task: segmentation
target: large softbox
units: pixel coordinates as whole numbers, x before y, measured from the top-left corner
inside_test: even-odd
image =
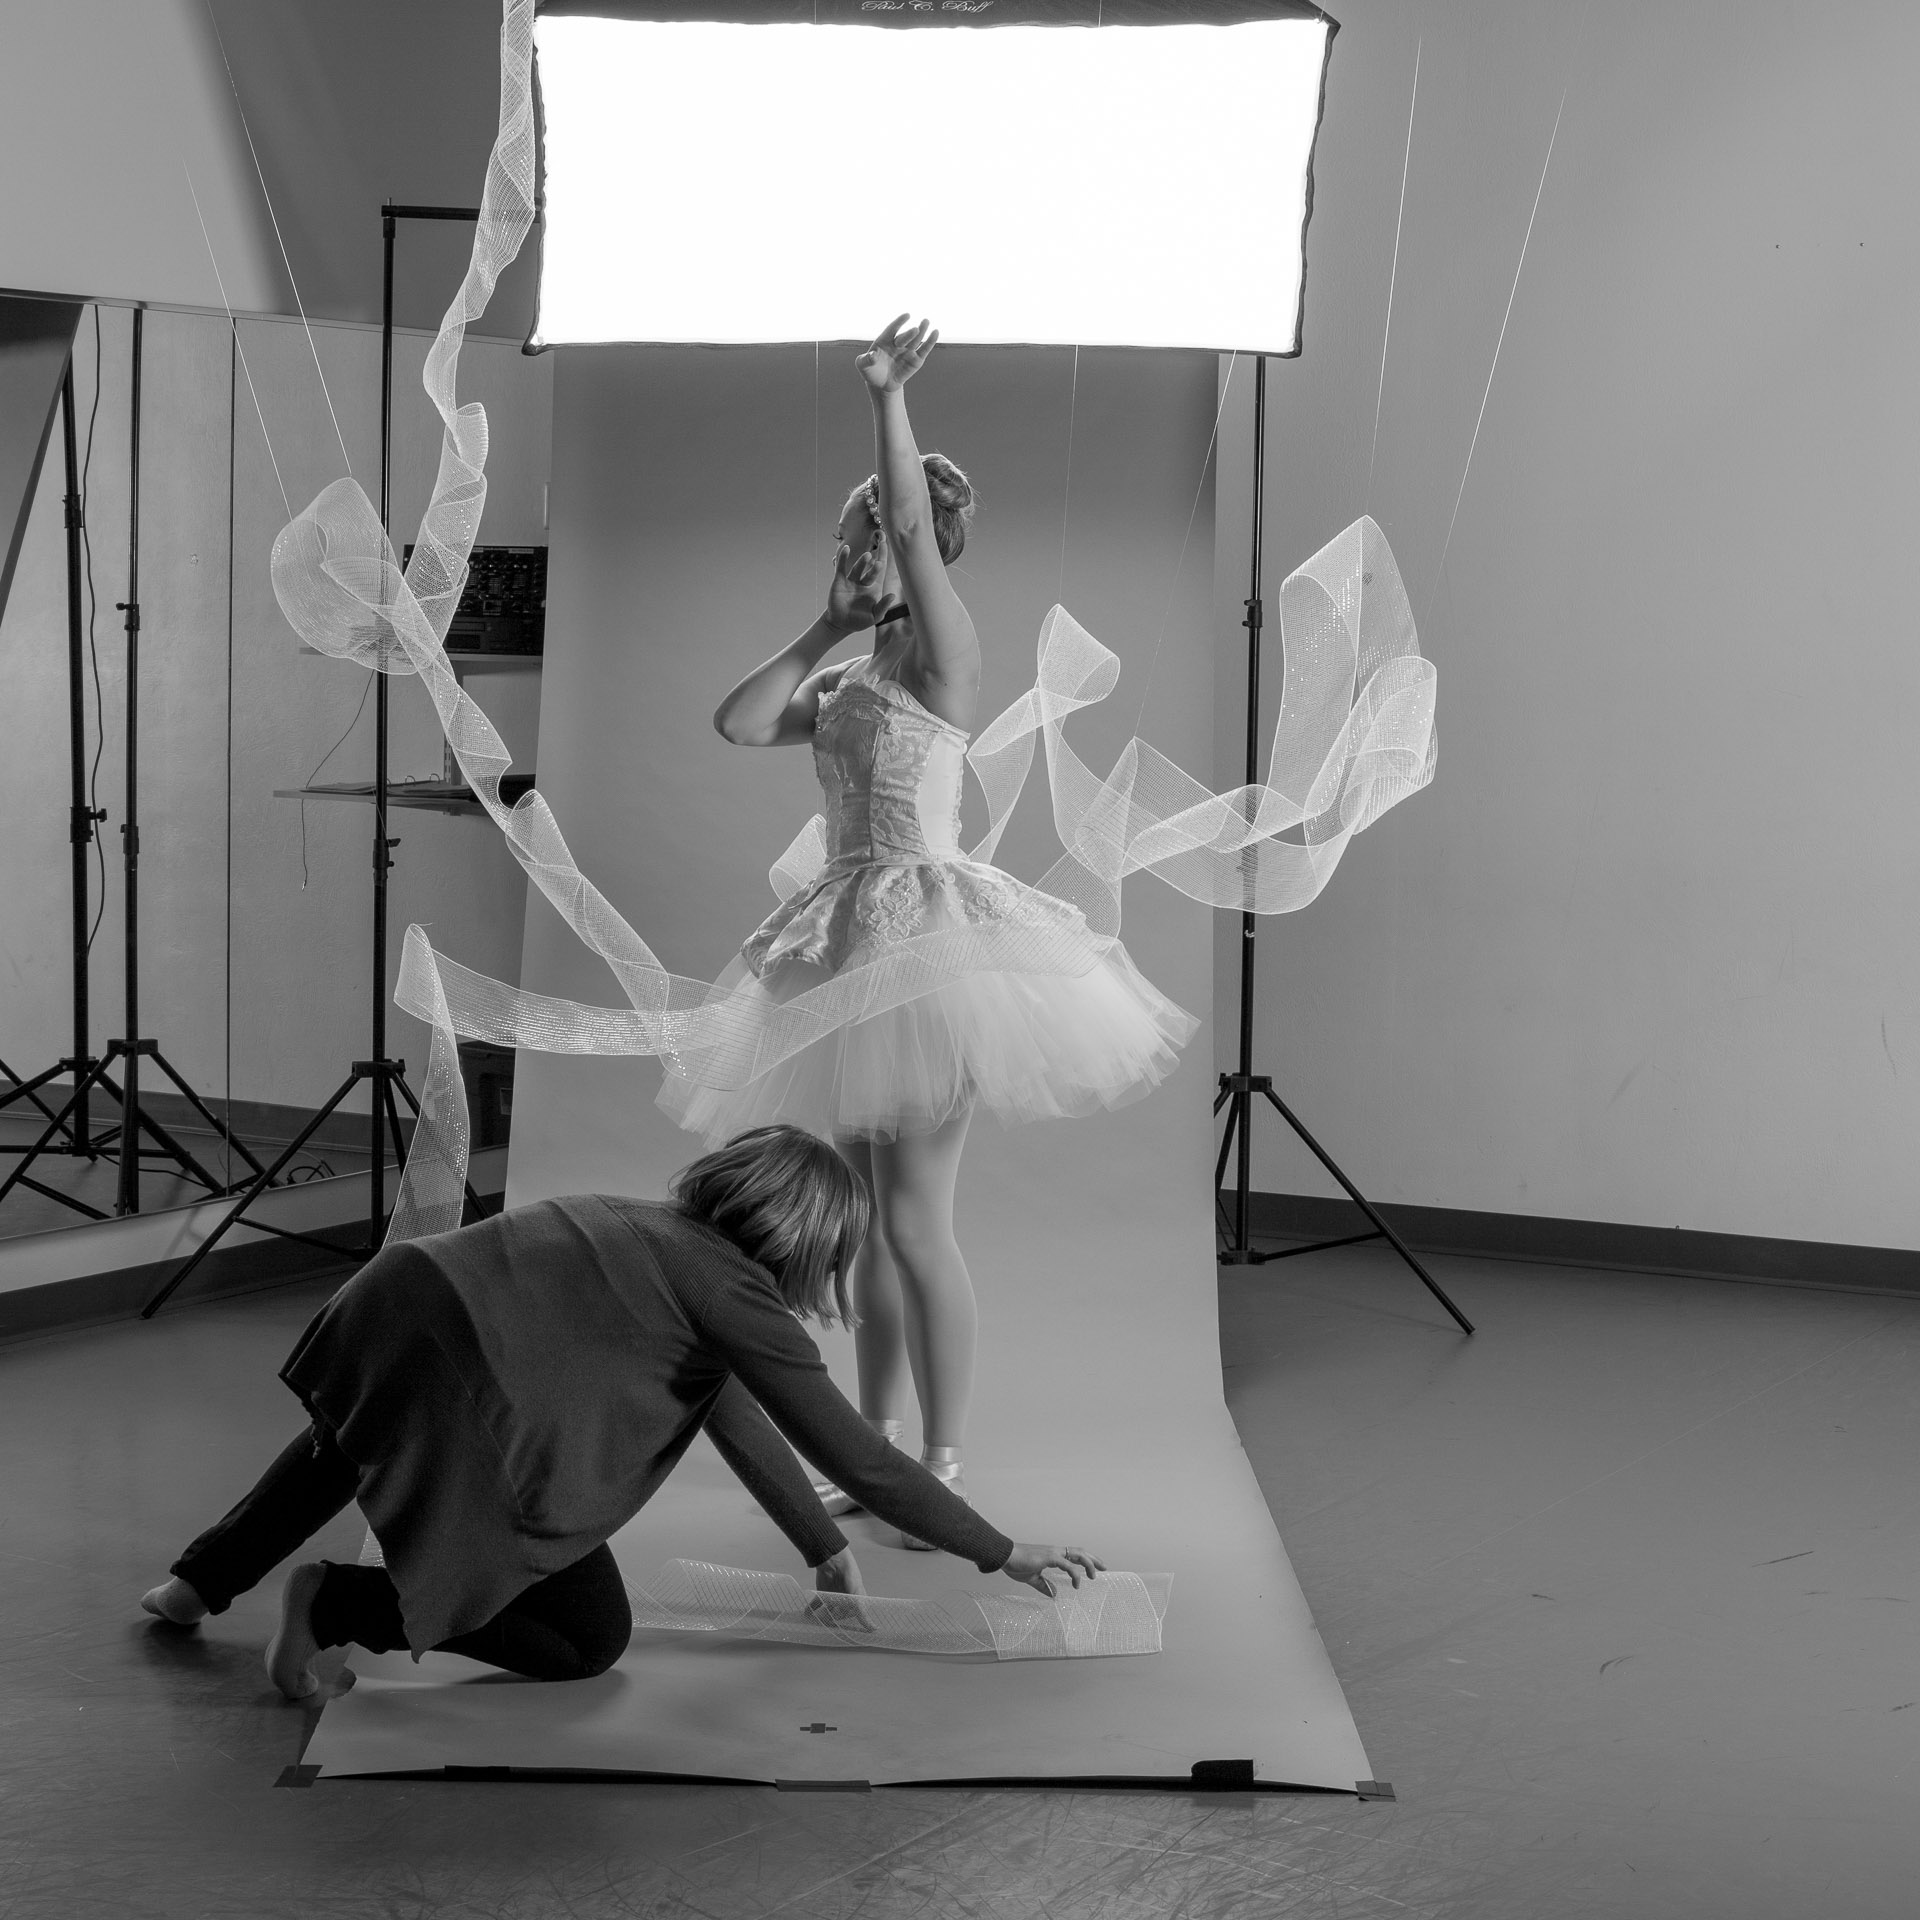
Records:
[[[934,316],[948,342],[1126,345],[1297,353],[1314,145],[1334,24],[1315,7],[1286,0],[726,0],[713,5],[547,0],[535,26],[543,114],[544,216],[538,316],[530,346],[616,341],[767,342],[869,337],[881,302]]]

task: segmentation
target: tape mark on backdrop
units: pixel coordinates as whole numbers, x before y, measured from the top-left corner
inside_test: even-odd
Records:
[[[484,311],[500,273],[516,256],[535,217],[531,0],[506,0],[498,129],[467,272],[427,355],[422,385],[444,424],[439,470],[411,560],[403,572],[367,493],[351,476],[332,483],[280,533],[271,558],[275,594],[294,631],[317,649],[376,671],[419,674],[466,780],[530,879],[619,982],[625,1006],[599,1006],[527,992],[436,953],[418,924],[407,929],[395,1001],[433,1028],[420,1117],[388,1235],[396,1242],[459,1224],[470,1136],[455,1035],[564,1054],[658,1056],[687,1077],[718,1087],[740,1086],[837,1028],[980,970],[1083,973],[1119,936],[1124,879],[1146,870],[1200,903],[1272,915],[1305,907],[1327,883],[1352,837],[1434,776],[1435,671],[1420,654],[1411,606],[1384,534],[1364,515],[1287,578],[1279,593],[1284,650],[1283,693],[1266,781],[1217,793],[1136,736],[1101,778],[1066,743],[1065,722],[1114,690],[1120,660],[1057,605],[1039,631],[1035,684],[982,731],[967,755],[988,800],[989,828],[971,857],[990,860],[1042,744],[1061,854],[1035,888],[1078,912],[1035,916],[1044,923],[923,933],[780,1004],[673,973],[575,862],[554,813],[536,789],[507,807],[499,783],[512,761],[499,734],[457,680],[443,649],[486,501],[487,419],[480,403],[457,404],[456,369],[466,327]],[[770,878],[783,898],[811,881],[826,860],[822,823],[816,816],[775,864]]]

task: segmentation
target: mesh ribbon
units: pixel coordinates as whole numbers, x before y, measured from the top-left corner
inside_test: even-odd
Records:
[[[1002,1660],[1157,1654],[1173,1576],[1169,1573],[1105,1572],[1077,1589],[1063,1582],[1052,1602],[1030,1593],[956,1595],[952,1601],[826,1593],[811,1590],[789,1575],[674,1558],[643,1585],[627,1584],[635,1630],[711,1632],[797,1645],[956,1655],[991,1653]],[[358,1558],[362,1566],[385,1566],[383,1550],[369,1527]]]
[[[991,1653],[1003,1660],[1157,1654],[1172,1575],[1106,1572],[1077,1589],[1065,1584],[1052,1602],[1033,1594],[958,1595],[953,1602],[812,1592],[791,1576],[675,1559],[643,1586],[628,1586],[636,1629],[714,1632],[790,1644],[953,1655]]]
[[[1058,605],[1041,627],[1035,685],[982,731],[967,756],[988,798],[989,828],[971,857],[991,860],[1042,741],[1062,854],[1032,891],[1080,910],[1012,914],[996,925],[940,928],[899,942],[776,1005],[752,978],[729,987],[673,974],[574,861],[554,814],[536,790],[505,806],[499,784],[511,761],[499,734],[457,681],[443,649],[484,507],[488,423],[479,403],[456,404],[458,350],[533,222],[532,0],[505,0],[499,122],[468,271],[427,356],[422,382],[445,427],[438,474],[411,561],[404,573],[370,500],[351,478],[332,483],[280,533],[271,558],[275,593],[290,625],[314,648],[378,671],[421,675],[464,776],[532,881],[615,977],[627,1004],[603,1007],[538,994],[489,978],[436,953],[418,924],[407,929],[395,1001],[433,1028],[420,1115],[388,1234],[395,1242],[459,1225],[470,1136],[455,1035],[558,1053],[658,1056],[685,1077],[713,1087],[742,1087],[817,1038],[978,970],[1085,973],[1119,937],[1123,880],[1143,869],[1206,905],[1274,914],[1303,908],[1327,882],[1352,836],[1433,777],[1435,670],[1420,656],[1410,605],[1383,533],[1362,517],[1282,583],[1283,691],[1267,782],[1216,793],[1136,736],[1102,779],[1066,744],[1066,720],[1113,691],[1120,661]],[[816,817],[772,868],[774,891],[787,898],[821,871],[826,843]]]

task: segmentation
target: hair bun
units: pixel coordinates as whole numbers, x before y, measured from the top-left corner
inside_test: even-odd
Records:
[[[957,559],[964,548],[967,532],[975,510],[975,491],[967,474],[943,454],[932,452],[924,455],[922,464],[935,523],[936,540],[943,559],[948,565]]]

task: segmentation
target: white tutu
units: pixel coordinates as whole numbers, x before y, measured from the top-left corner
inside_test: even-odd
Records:
[[[725,1007],[729,1046],[671,1060],[658,1104],[682,1126],[715,1144],[754,1126],[786,1121],[819,1134],[879,1138],[929,1131],[968,1107],[992,1112],[1005,1122],[1080,1115],[1142,1096],[1165,1077],[1198,1023],[1146,981],[1118,942],[1093,936],[1079,909],[959,850],[959,804],[966,735],[931,713],[872,660],[856,663],[820,702],[813,747],[827,807],[806,873],[787,870],[791,890],[712,987],[710,1005]],[[722,1084],[755,1036],[778,1032],[798,1009],[837,1023],[743,1084]]]
[[[741,1089],[710,1088],[668,1072],[658,1103],[676,1122],[714,1145],[748,1128],[784,1120],[818,1134],[885,1139],[930,1130],[969,1106],[991,1112],[1004,1123],[1083,1115],[1141,1097],[1166,1077],[1198,1022],[1155,989],[1117,944],[1090,972],[1080,975],[1002,971],[972,973],[826,1035]]]

